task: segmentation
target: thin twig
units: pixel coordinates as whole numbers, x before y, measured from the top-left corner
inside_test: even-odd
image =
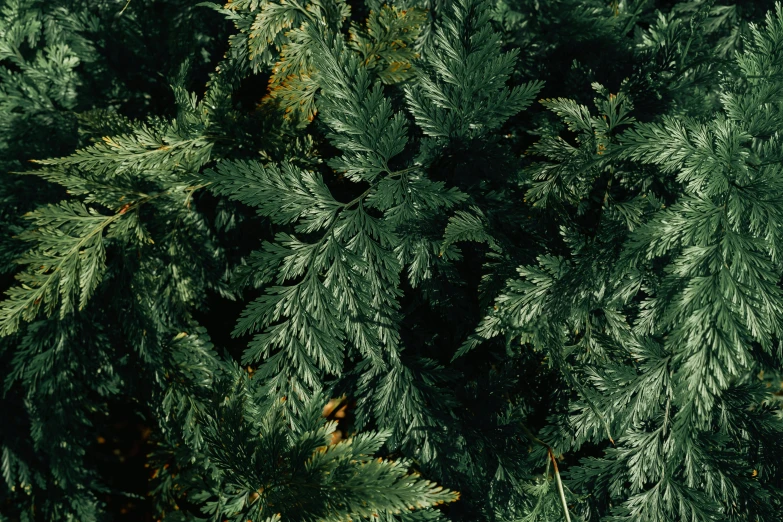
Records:
[[[547,454],[553,465],[554,472],[557,485],[558,491],[566,521],[567,522],[571,522],[570,514],[569,512],[562,482],[554,453],[551,447],[532,433],[524,424],[520,423],[520,427],[529,439],[545,447],[547,451]]]
[[[550,458],[553,465],[558,491],[562,505],[564,514],[565,516],[566,522],[571,522],[571,520],[564,492],[563,486],[559,472],[557,464],[556,459],[551,449],[549,449],[548,454]]]
[[[125,5],[122,9],[118,14],[117,16],[121,16],[128,7],[131,1],[132,0],[127,0],[126,4]]]

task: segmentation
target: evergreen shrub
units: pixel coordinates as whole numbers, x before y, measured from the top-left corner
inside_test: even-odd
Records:
[[[781,522],[783,509],[783,5],[760,0],[230,0],[225,4],[185,0],[0,0],[0,290],[0,522],[145,520],[230,522],[437,522]]]

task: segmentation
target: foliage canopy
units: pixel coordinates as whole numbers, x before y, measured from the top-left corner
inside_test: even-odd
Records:
[[[778,521],[783,510],[783,286],[783,5],[769,2],[614,0],[233,0],[223,5],[182,0],[3,0],[0,7],[0,271],[4,296],[0,302],[0,522],[118,520],[148,516],[173,521],[527,521],[641,522]]]

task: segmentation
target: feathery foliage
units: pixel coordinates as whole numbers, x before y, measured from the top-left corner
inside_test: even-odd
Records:
[[[783,6],[770,2],[607,0],[232,0],[224,5],[170,0],[8,0],[0,6],[0,304],[0,521],[154,519],[213,522],[345,520],[543,522],[778,521],[783,510],[783,409],[782,202]]]

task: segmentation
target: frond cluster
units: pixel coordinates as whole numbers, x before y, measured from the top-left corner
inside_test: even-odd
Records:
[[[487,522],[779,522],[783,511],[783,262],[783,7],[780,3],[634,0],[230,0],[224,5],[176,0],[6,0],[0,7],[0,468],[0,521],[109,521],[125,517],[186,522],[285,522],[290,521]]]

